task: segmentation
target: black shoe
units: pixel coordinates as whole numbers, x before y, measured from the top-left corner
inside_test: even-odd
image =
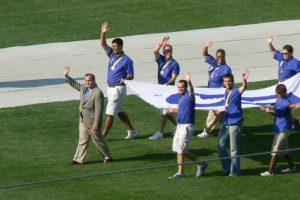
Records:
[[[67,162],[71,165],[80,165],[84,163],[80,163],[74,160],[71,160]]]
[[[105,158],[103,162],[105,164],[107,164],[113,161],[113,159],[111,158]]]
[[[219,175],[222,176],[229,176],[230,172],[231,171],[224,171]]]

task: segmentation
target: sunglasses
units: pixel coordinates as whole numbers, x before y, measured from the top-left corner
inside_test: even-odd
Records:
[[[172,50],[168,49],[164,50],[163,49],[163,53],[164,55],[172,52]]]

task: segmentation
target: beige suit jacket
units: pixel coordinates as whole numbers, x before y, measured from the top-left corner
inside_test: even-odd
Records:
[[[81,84],[76,81],[70,77],[66,75],[66,82],[75,89],[79,91],[80,93],[80,103],[79,107],[80,115],[80,119],[87,128],[92,128],[93,125],[97,126],[99,131],[100,130],[101,130],[103,111],[104,105],[104,97],[103,93],[96,84],[94,88],[92,88],[90,93],[88,97],[85,101],[84,99],[84,95],[87,89],[87,87],[83,84]]]

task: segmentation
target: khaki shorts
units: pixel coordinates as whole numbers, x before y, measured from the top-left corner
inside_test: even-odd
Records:
[[[108,102],[106,108],[106,113],[107,115],[111,115],[113,116],[123,111],[122,108],[122,103],[126,95],[126,86],[116,86],[114,87],[108,87],[107,90],[107,96]]]
[[[282,154],[285,154],[289,152],[276,153],[278,152],[276,151],[287,150],[288,148],[288,139],[291,134],[291,131],[287,131],[289,132],[280,132],[279,134],[275,134],[275,138],[274,136],[271,152],[272,151],[271,155],[274,156]]]
[[[174,134],[172,149],[173,151],[181,154],[182,153],[188,153],[188,150],[189,144],[193,135],[194,129],[195,129],[194,124],[177,124],[176,131],[175,136]]]

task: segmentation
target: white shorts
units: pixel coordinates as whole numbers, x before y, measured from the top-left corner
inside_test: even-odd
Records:
[[[115,86],[113,87],[108,87],[107,90],[107,97],[108,101],[106,109],[106,113],[107,115],[111,115],[113,116],[123,111],[122,108],[122,103],[126,95],[126,86]]]
[[[194,130],[195,128],[194,124],[177,124],[176,131],[176,132],[173,139],[172,151],[179,153],[188,153],[188,150],[189,144],[193,135]]]

